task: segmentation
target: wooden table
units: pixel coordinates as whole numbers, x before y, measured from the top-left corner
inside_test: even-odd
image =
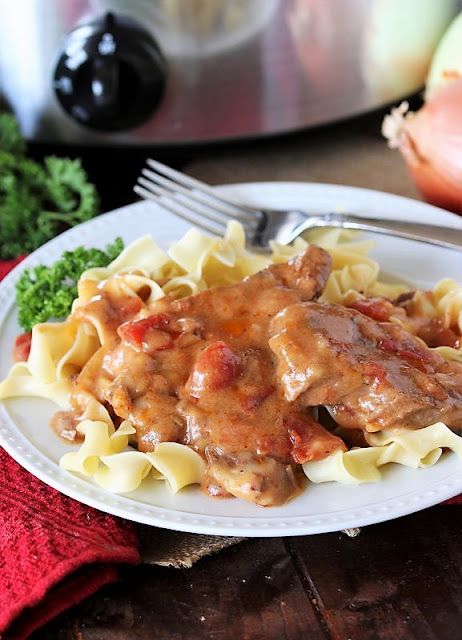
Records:
[[[190,569],[183,570],[144,566],[125,571],[123,581],[100,592],[52,623],[33,637],[42,640],[345,640],[456,640],[461,637],[462,609],[462,506],[439,506],[411,516],[365,528],[356,539],[337,533],[290,538],[252,539],[224,550],[213,556],[201,560]]]
[[[184,640],[284,640],[381,640],[455,640],[462,637],[462,506],[439,506],[390,522],[365,528],[357,538],[350,538],[341,533],[289,538],[252,539],[203,559],[191,569],[183,570],[146,566],[124,570],[121,583],[105,588],[34,635],[35,640],[121,640],[129,639]],[[375,188],[416,197],[415,192],[398,154],[388,151],[379,133],[381,114],[375,114],[358,120],[315,132],[255,143],[160,154],[198,177],[213,183],[265,180],[296,180],[330,182]],[[132,183],[143,163],[146,152],[131,153],[129,166],[123,153],[113,154],[111,167],[118,176],[105,191],[104,175],[98,174],[100,163],[87,158],[89,168],[102,191],[105,202],[112,206],[130,201]],[[118,182],[121,186],[116,193],[112,188]]]

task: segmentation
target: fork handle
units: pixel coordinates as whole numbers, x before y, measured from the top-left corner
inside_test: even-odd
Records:
[[[460,229],[421,223],[379,219],[345,214],[330,213],[326,215],[308,219],[300,225],[303,229],[298,231],[298,236],[302,231],[315,227],[330,227],[354,229],[389,235],[427,243],[462,252],[462,230]]]

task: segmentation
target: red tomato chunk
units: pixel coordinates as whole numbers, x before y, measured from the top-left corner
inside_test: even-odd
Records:
[[[118,328],[118,334],[123,341],[129,344],[136,350],[149,352],[162,350],[172,348],[174,339],[178,334],[176,333],[172,335],[168,330],[170,319],[166,314],[158,314],[139,320],[125,323]]]
[[[293,414],[285,418],[285,425],[287,426],[289,438],[292,446],[291,454],[294,461],[299,464],[303,464],[309,461],[321,460],[338,450],[346,451],[346,447],[343,441],[338,437],[329,432],[311,417],[305,414]]]
[[[372,298],[368,299],[362,299],[355,301],[348,305],[350,307],[377,321],[384,322],[388,321],[393,310],[393,305],[387,301],[379,298]]]
[[[30,352],[31,344],[32,332],[24,333],[17,336],[14,346],[13,351],[13,358],[14,362],[20,362],[27,361]]]
[[[198,398],[203,390],[219,390],[231,385],[235,380],[239,374],[240,368],[240,359],[228,346],[225,342],[217,341],[207,346],[200,354],[197,360],[188,384],[190,395]]]

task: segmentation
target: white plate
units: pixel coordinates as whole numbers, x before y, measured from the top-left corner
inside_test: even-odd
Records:
[[[332,483],[308,486],[304,493],[285,506],[266,509],[236,499],[214,500],[201,494],[197,487],[191,487],[173,496],[163,482],[151,481],[129,495],[111,495],[85,479],[61,471],[57,463],[64,452],[75,449],[61,441],[49,428],[48,421],[55,408],[49,401],[26,398],[0,404],[0,443],[19,463],[40,479],[63,493],[100,510],[140,522],[177,530],[220,535],[270,536],[312,534],[371,524],[404,515],[425,508],[462,492],[462,462],[452,453],[447,454],[432,468],[417,471],[389,464],[382,482],[358,486],[348,486]],[[148,231],[164,246],[178,239],[189,226],[150,203],[141,202],[107,214],[64,233],[41,248],[28,258],[0,284],[0,377],[4,377],[9,370],[11,346],[18,331],[14,302],[14,285],[22,270],[40,263],[52,263],[66,250],[82,244],[89,246],[103,246],[120,234],[128,243]],[[315,212],[335,209],[399,219],[422,221],[462,228],[462,220],[446,212],[412,200],[379,192],[340,186],[297,183],[254,183],[224,187],[223,192],[250,203],[278,208],[296,207]],[[386,271],[421,286],[430,286],[442,277],[462,278],[460,253],[385,237],[378,238],[375,256]]]

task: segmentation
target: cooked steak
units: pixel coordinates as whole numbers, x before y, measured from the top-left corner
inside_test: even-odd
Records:
[[[307,406],[325,405],[338,424],[345,428],[363,429],[370,432],[397,427],[421,428],[440,420],[452,428],[462,427],[462,366],[447,362],[426,346],[424,342],[393,323],[376,321],[356,310],[335,305],[305,302],[292,305],[281,311],[270,324],[270,346],[278,359],[278,377],[282,383],[287,401],[293,402],[298,400]]]
[[[151,316],[122,324],[117,331],[122,341],[104,356],[103,367],[96,382],[91,368],[84,370],[78,380],[76,390],[90,384],[98,398],[107,404],[118,417],[130,420],[136,429],[139,450],[150,452],[158,442],[174,440],[191,446],[207,458],[208,470],[204,485],[214,495],[229,493],[266,505],[282,504],[292,497],[298,486],[291,466],[310,460],[321,459],[334,450],[346,448],[342,440],[333,435],[313,419],[310,411],[286,400],[276,375],[275,358],[268,345],[268,330],[271,320],[281,309],[298,302],[312,299],[321,293],[330,271],[330,257],[322,249],[312,246],[288,263],[273,265],[236,285],[211,289],[181,300],[161,299],[152,304]]]

